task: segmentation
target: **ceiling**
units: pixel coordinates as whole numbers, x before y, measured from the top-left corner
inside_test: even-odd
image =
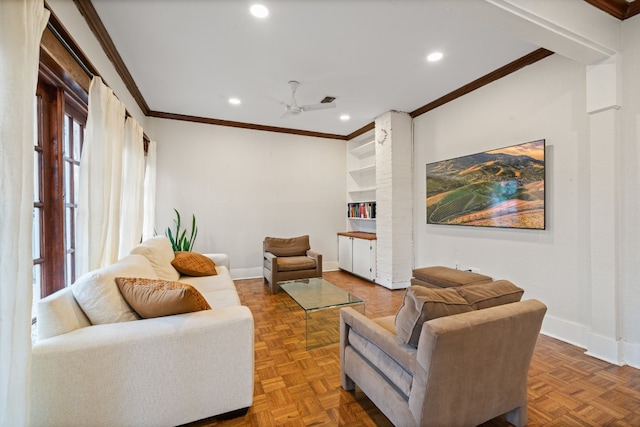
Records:
[[[270,12],[268,18],[258,19],[249,13],[250,0],[91,0],[93,7],[139,92],[138,101],[154,116],[177,115],[346,136],[369,124],[379,115],[390,110],[411,112],[539,48],[508,33],[475,21],[470,17],[446,8],[446,2],[420,0],[263,0]],[[319,103],[325,96],[335,96],[337,107],[283,118],[283,101],[290,102],[289,80],[300,81],[296,99],[301,104]],[[438,50],[445,55],[440,62],[429,63],[425,56]],[[241,105],[230,105],[229,97],[241,99]],[[351,117],[347,122],[339,119],[344,113]]]

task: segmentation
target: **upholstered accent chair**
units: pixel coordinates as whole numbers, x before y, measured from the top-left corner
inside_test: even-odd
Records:
[[[266,237],[263,242],[263,269],[264,283],[269,284],[271,292],[275,294],[279,289],[278,282],[282,281],[302,279],[322,276],[322,254],[311,250],[308,234],[301,236],[289,238]]]
[[[353,390],[356,384],[390,420],[394,425],[406,427],[415,426],[475,426],[504,414],[509,422],[518,427],[524,426],[527,421],[527,377],[536,342],[547,307],[538,300],[519,301],[483,308],[489,303],[484,294],[493,293],[492,288],[507,288],[508,283],[487,283],[486,289],[472,289],[481,285],[460,288],[469,290],[473,304],[467,307],[454,288],[436,290],[441,296],[421,306],[430,310],[439,311],[438,317],[419,323],[419,313],[413,313],[415,321],[400,320],[402,311],[421,307],[414,298],[412,307],[407,307],[407,298],[396,319],[391,316],[371,320],[351,308],[341,308],[341,385],[346,390]],[[507,295],[498,295],[491,304],[520,298],[509,290]],[[427,287],[412,286],[414,294],[427,294],[431,292]],[[406,328],[418,340],[409,341]],[[404,340],[400,329],[405,329]]]

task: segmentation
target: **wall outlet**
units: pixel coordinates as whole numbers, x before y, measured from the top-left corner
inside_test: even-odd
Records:
[[[456,270],[460,270],[460,263],[461,262],[457,261],[455,263],[455,268]]]

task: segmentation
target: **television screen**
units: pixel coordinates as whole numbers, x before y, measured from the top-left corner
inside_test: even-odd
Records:
[[[545,229],[545,139],[535,141],[442,161],[426,164],[426,218],[428,224],[437,224],[532,229]]]

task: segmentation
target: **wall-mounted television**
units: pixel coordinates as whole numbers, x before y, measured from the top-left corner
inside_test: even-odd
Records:
[[[427,224],[435,224],[530,229],[545,229],[545,139],[534,141],[451,159],[426,164],[426,216]]]

